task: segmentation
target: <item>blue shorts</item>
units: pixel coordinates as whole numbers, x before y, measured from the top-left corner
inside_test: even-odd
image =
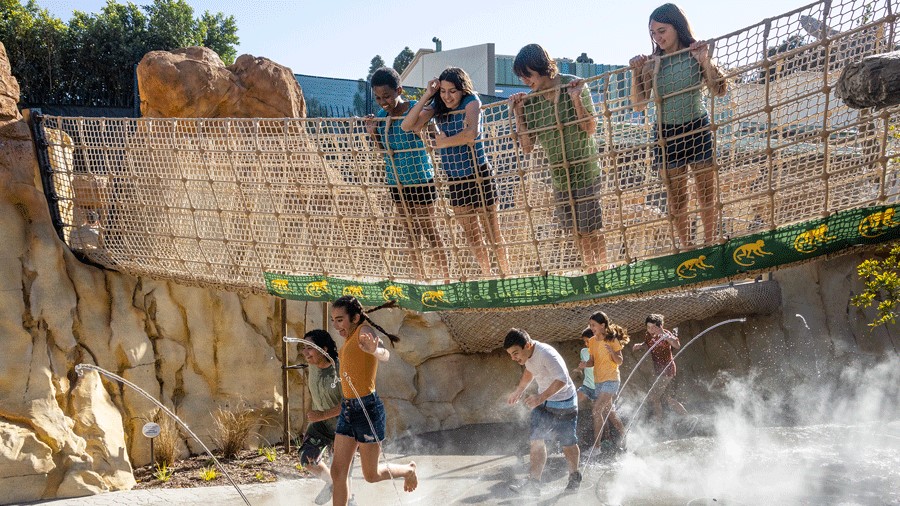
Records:
[[[531,413],[531,433],[530,440],[558,440],[561,446],[566,447],[577,445],[576,429],[577,425],[577,407],[566,408],[560,409],[549,407],[544,403],[533,409]]]
[[[620,381],[606,381],[594,386],[598,393],[606,393],[617,394],[619,389]]]
[[[597,396],[596,390],[585,385],[581,385],[577,391],[582,393],[588,398],[592,400],[596,400]]]
[[[372,393],[359,399],[343,399],[341,406],[341,411],[337,421],[336,434],[350,437],[361,443],[376,443],[384,440],[385,434],[385,412],[383,403],[376,393]],[[371,420],[371,427],[368,420]]]

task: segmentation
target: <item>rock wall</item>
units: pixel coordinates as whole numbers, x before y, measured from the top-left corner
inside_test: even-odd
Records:
[[[83,327],[79,314],[79,298],[70,271],[70,265],[75,262],[59,240],[50,222],[46,201],[36,179],[37,164],[29,129],[17,109],[19,86],[12,74],[4,46],[0,42],[0,226],[4,232],[4,246],[0,253],[0,334],[4,342],[0,363],[0,501],[9,502],[90,494],[106,490],[132,487],[134,483],[127,451],[122,419],[112,397],[96,379],[73,383],[72,367],[83,349],[79,344]],[[76,273],[103,277],[78,266]]]
[[[259,416],[259,440],[279,441],[285,400],[281,394],[281,342],[274,318],[275,300],[270,297],[219,292],[101,270],[78,262],[53,230],[40,184],[29,130],[16,108],[18,87],[0,43],[0,222],[6,244],[0,252],[0,334],[4,351],[0,356],[0,503],[92,494],[134,486],[131,466],[150,462],[148,445],[139,428],[157,413],[154,405],[138,394],[91,372],[80,378],[73,371],[77,363],[90,362],[127,378],[169,406],[191,426],[207,444],[212,444],[211,413],[216,407],[251,407]],[[881,328],[872,334],[864,324],[871,319],[846,302],[858,287],[853,270],[861,257],[852,255],[777,272],[785,308],[778,314],[752,318],[745,324],[719,328],[688,353],[679,366],[697,381],[709,381],[725,370],[740,375],[755,369],[774,385],[859,356],[876,357],[897,349],[897,336]],[[392,309],[374,316],[387,330],[403,336],[391,360],[381,366],[376,386],[386,401],[390,436],[453,428],[466,424],[507,421],[526,414],[503,403],[522,371],[502,350],[477,354],[462,354],[438,314],[418,314]],[[324,325],[322,304],[288,302],[288,334],[297,336]],[[290,372],[291,424],[296,434],[303,425],[304,382],[301,372]],[[575,365],[579,341],[559,344],[568,363]],[[681,322],[681,336],[692,335],[713,322]],[[200,451],[192,441],[184,439],[182,453]],[[288,100],[282,115],[295,114],[296,100]],[[287,358],[292,364],[300,359],[292,347]],[[794,314],[804,314],[810,330]]]

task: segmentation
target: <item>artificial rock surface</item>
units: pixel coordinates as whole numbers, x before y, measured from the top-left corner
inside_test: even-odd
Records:
[[[266,58],[243,55],[227,68],[214,51],[201,47],[190,47],[171,51],[153,51],[146,54],[139,64],[137,70],[142,115],[146,117],[221,117],[254,118],[305,117],[306,107],[302,92],[291,70]]]

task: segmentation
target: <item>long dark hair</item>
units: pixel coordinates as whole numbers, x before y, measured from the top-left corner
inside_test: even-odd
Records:
[[[691,26],[681,8],[674,4],[670,3],[666,3],[657,8],[651,13],[648,24],[653,21],[666,24],[672,25],[676,31],[680,45],[684,48],[689,47],[692,43],[696,42]],[[654,49],[653,53],[659,55],[663,54],[662,49],[654,42]]]
[[[367,313],[371,313],[381,309],[394,307],[396,303],[395,299],[374,308],[364,311],[361,304],[357,298],[347,295],[339,298],[332,303],[333,307],[339,308],[343,308],[352,322],[353,322],[356,315],[360,316],[359,324],[366,322],[383,334],[388,338],[392,346],[401,339],[397,336],[389,333],[380,326],[374,322],[368,317]]]
[[[469,95],[476,95],[476,91],[469,75],[462,68],[454,67],[448,67],[438,77],[439,81],[447,81],[453,84],[455,88],[463,93],[463,98]],[[433,97],[431,104],[434,110],[435,115],[445,114],[451,110],[446,106],[438,91]]]
[[[319,347],[326,351],[333,361],[338,361],[338,354],[336,344],[332,337],[327,331],[320,329],[316,329],[308,332],[304,335],[304,339],[312,342]]]
[[[608,316],[603,311],[597,311],[590,316],[590,320],[592,320],[599,324],[606,324],[606,334],[603,339],[609,341],[615,339],[619,340],[622,345],[628,344],[630,338],[626,330],[622,327],[616,324],[611,323]]]

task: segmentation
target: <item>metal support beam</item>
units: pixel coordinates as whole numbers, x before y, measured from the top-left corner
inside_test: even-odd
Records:
[[[277,326],[279,329],[278,339],[281,343],[282,359],[282,384],[283,406],[283,444],[285,453],[288,454],[291,450],[291,440],[289,386],[288,377],[289,373],[288,364],[288,344],[282,339],[286,334],[286,313],[287,301],[277,297],[275,307],[275,316]]]

